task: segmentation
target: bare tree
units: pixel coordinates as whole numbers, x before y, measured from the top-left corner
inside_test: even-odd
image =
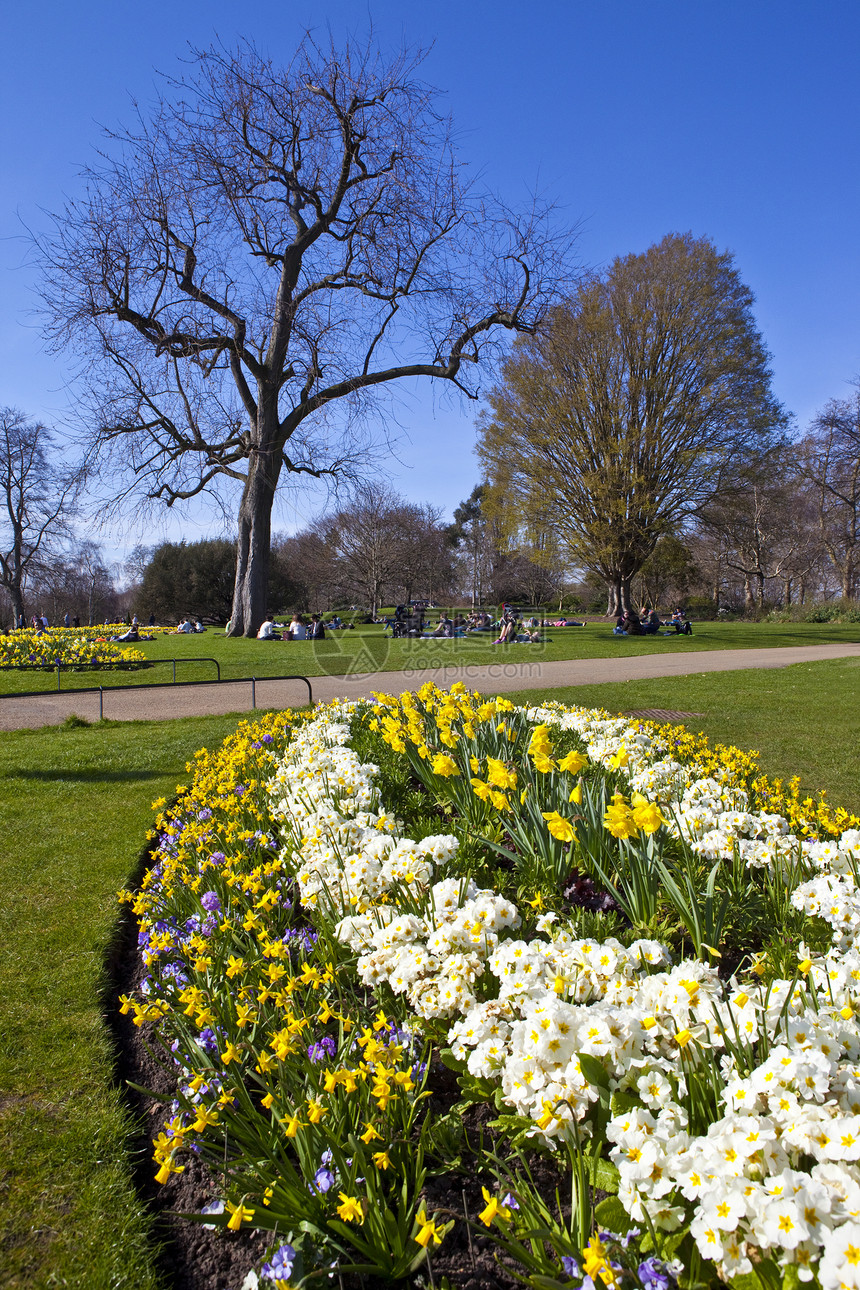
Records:
[[[820,550],[811,507],[798,466],[797,452],[782,445],[766,454],[749,454],[742,465],[735,464],[731,480],[719,495],[700,513],[701,529],[714,535],[723,566],[741,579],[746,612],[759,612],[765,607],[769,583],[776,583],[781,590],[777,598],[789,607],[818,560]]]
[[[341,478],[367,461],[370,397],[393,380],[425,377],[475,396],[475,369],[505,331],[531,330],[566,283],[569,237],[549,238],[545,211],[516,217],[466,185],[452,143],[450,124],[434,108],[434,93],[414,78],[420,57],[404,53],[387,64],[372,47],[320,50],[308,36],[285,71],[245,44],[233,54],[217,47],[195,54],[192,73],[168,84],[155,109],[127,132],[111,135],[102,163],[86,171],[88,194],[56,217],[54,234],[39,244],[50,338],[86,358],[95,451],[126,480],[124,491],[175,504],[229,479],[241,482],[232,634],[253,634],[264,617],[273,502],[281,475]]]
[[[831,401],[814,422],[802,445],[804,474],[813,488],[820,536],[829,561],[839,578],[842,597],[848,599],[855,597],[860,586],[860,391],[851,400]]]
[[[55,438],[43,424],[31,420],[18,410],[9,407],[0,409],[0,491],[3,497],[0,524],[0,583],[10,596],[15,624],[25,615],[24,591],[27,580],[38,573],[41,565],[56,548],[57,541],[67,535],[82,480],[80,471],[63,469],[54,464],[57,448]]]
[[[402,585],[403,548],[409,545],[411,513],[412,508],[387,484],[363,484],[357,488],[353,501],[336,513],[319,521],[317,527],[318,531],[325,534],[326,545],[335,553],[336,577],[342,590],[355,597],[375,616],[383,600],[384,593]]]
[[[564,307],[555,310],[539,333],[519,339],[503,370],[503,381],[489,394],[490,411],[482,420],[479,453],[492,489],[524,516],[549,506],[558,533],[573,561],[603,576],[610,589],[608,613],[630,606],[630,582],[666,531],[680,531],[686,518],[719,490],[725,465],[747,445],[762,446],[784,425],[785,416],[771,394],[768,356],[752,315],[753,294],[742,282],[729,253],[721,253],[705,238],[671,234],[645,252],[617,259],[604,274],[588,278]]]

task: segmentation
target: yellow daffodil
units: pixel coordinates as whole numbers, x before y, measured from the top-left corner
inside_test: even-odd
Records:
[[[482,1193],[487,1204],[478,1217],[485,1226],[490,1227],[497,1219],[503,1222],[508,1222],[511,1217],[511,1210],[500,1203],[497,1197],[490,1194],[486,1187],[482,1187]]]
[[[415,1241],[425,1249],[431,1242],[437,1245],[441,1244],[445,1230],[444,1226],[439,1225],[427,1218],[426,1210],[422,1208],[415,1220],[419,1230],[414,1237]]]
[[[543,817],[546,821],[549,833],[558,840],[565,842],[571,842],[575,837],[575,830],[571,821],[560,815],[556,810],[552,812],[542,812]]]
[[[238,1231],[242,1223],[250,1220],[255,1213],[254,1209],[248,1208],[241,1201],[237,1206],[228,1201],[226,1207],[231,1216],[227,1224],[228,1229],[234,1231]]]
[[[361,1204],[357,1198],[348,1196],[345,1192],[339,1192],[340,1203],[337,1208],[337,1212],[342,1221],[347,1222],[356,1222],[363,1225],[365,1215]]]

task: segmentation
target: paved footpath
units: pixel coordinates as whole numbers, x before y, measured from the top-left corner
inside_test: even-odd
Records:
[[[315,701],[368,697],[373,691],[400,692],[431,681],[446,688],[457,682],[487,694],[737,670],[779,668],[796,664],[850,657],[860,659],[860,643],[761,649],[710,651],[672,655],[666,654],[548,662],[527,654],[527,647],[512,647],[492,666],[453,664],[445,667],[310,678]],[[103,697],[103,715],[114,720],[161,720],[167,718],[250,711],[252,700],[250,681],[236,681],[214,685],[106,691]],[[25,698],[0,697],[0,731],[60,724],[72,713],[91,721],[99,720],[99,694],[69,691]],[[263,708],[298,706],[307,703],[307,687],[300,681],[256,681],[256,707]]]

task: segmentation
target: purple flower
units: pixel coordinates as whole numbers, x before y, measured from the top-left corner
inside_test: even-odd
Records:
[[[667,1290],[673,1280],[664,1264],[657,1257],[653,1256],[644,1260],[639,1266],[637,1271],[644,1290]]]
[[[216,892],[212,891],[208,891],[203,894],[200,902],[203,908],[209,912],[217,912],[221,910],[222,906],[220,898]]]
[[[311,1189],[323,1194],[329,1190],[335,1185],[336,1181],[334,1173],[326,1167],[322,1167],[317,1170],[311,1185]]]
[[[241,796],[246,790],[244,785],[239,784],[234,787],[234,792],[236,796]]]
[[[225,858],[225,854],[219,851],[216,851],[211,854],[210,858],[213,863],[219,864],[224,862]]]
[[[203,808],[200,812],[199,810],[197,817],[199,821],[207,821],[212,818],[212,813],[211,809],[207,808]]]
[[[200,1033],[197,1038],[197,1042],[205,1051],[210,1052],[217,1050],[218,1046],[218,1040],[214,1031],[210,1028],[206,1027]]]
[[[270,1262],[263,1264],[260,1270],[261,1276],[275,1282],[280,1281],[287,1282],[290,1278],[294,1264],[298,1254],[291,1244],[283,1244],[273,1255]]]
[[[262,738],[262,742],[265,744],[271,744],[273,741],[273,736],[270,734],[265,734]]]
[[[317,1041],[308,1048],[308,1056],[312,1062],[318,1063],[322,1061],[327,1057],[333,1057],[336,1052],[336,1045],[334,1039],[329,1036],[324,1036],[321,1040]]]
[[[519,1210],[520,1207],[516,1199],[512,1193],[508,1192],[504,1197],[502,1201],[502,1205],[513,1210]]]
[[[561,1261],[562,1269],[568,1276],[575,1277],[580,1277],[580,1268],[576,1259],[571,1256],[562,1256]]]

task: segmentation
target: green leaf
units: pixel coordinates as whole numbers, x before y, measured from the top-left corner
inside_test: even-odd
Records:
[[[614,1195],[618,1190],[620,1176],[617,1167],[611,1162],[598,1157],[594,1161],[591,1167],[591,1182],[593,1186]]]
[[[455,1057],[453,1051],[450,1047],[439,1050],[439,1056],[443,1064],[449,1069],[459,1074],[467,1071],[467,1066],[465,1062]]]
[[[606,1070],[602,1063],[594,1055],[579,1053],[578,1057],[580,1068],[587,1081],[596,1087],[609,1091],[609,1078]]]
[[[612,1195],[602,1200],[595,1208],[594,1213],[599,1227],[623,1234],[629,1230],[632,1225],[632,1221],[617,1196]]]

